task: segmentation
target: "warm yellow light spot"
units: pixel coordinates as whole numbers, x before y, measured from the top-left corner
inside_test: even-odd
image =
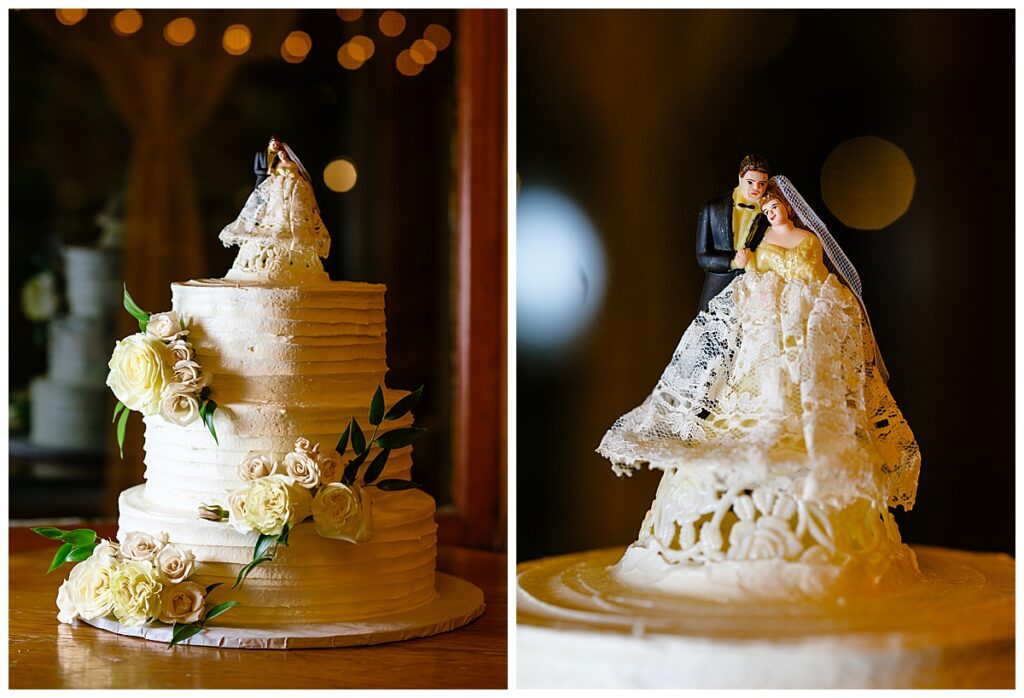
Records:
[[[400,73],[407,76],[414,76],[420,73],[423,69],[423,65],[417,62],[412,58],[410,50],[406,49],[399,54],[396,59],[396,66]]]
[[[406,25],[406,21],[403,15],[395,11],[389,10],[382,13],[379,19],[379,26],[380,30],[385,36],[394,37],[400,35],[404,30]]]
[[[222,45],[225,51],[231,55],[242,55],[250,49],[251,45],[251,33],[247,26],[239,24],[228,26],[224,32],[222,40]]]
[[[359,9],[354,10],[350,9],[337,9],[336,12],[340,19],[347,22],[357,21],[363,14],[363,10]]]
[[[57,20],[64,25],[70,26],[78,23],[85,17],[88,11],[85,9],[57,9],[55,12]]]
[[[437,51],[433,43],[424,39],[414,41],[410,49],[410,55],[414,61],[422,65],[426,65],[432,62],[437,55]]]
[[[132,9],[126,9],[115,14],[111,21],[112,28],[115,33],[121,36],[125,36],[133,34],[140,30],[143,24],[142,14],[137,11]]]
[[[196,27],[194,21],[187,17],[181,17],[173,20],[166,25],[163,32],[165,40],[172,45],[177,46],[182,46],[190,42],[196,36]]]
[[[338,192],[346,192],[350,190],[355,186],[357,179],[357,172],[353,163],[349,160],[345,158],[339,158],[328,164],[324,171],[323,176],[325,184],[333,191]]]
[[[913,166],[903,150],[891,142],[872,136],[851,139],[839,144],[826,159],[821,172],[821,188],[823,200],[834,215],[848,227],[863,230],[878,230],[889,226],[906,212],[912,200],[916,182]]]
[[[284,50],[291,55],[298,58],[303,59],[307,56],[311,49],[312,43],[310,36],[306,33],[301,31],[292,31],[285,39],[283,45]]]
[[[424,31],[424,38],[432,43],[438,51],[443,51],[450,45],[451,39],[451,33],[443,26],[436,24],[430,24]]]
[[[342,45],[337,54],[337,59],[340,65],[345,68],[351,70],[355,70],[359,68],[363,65],[364,60],[355,56],[353,51],[357,51],[361,56],[366,54],[361,48],[356,47],[350,42]]]
[[[367,60],[373,56],[375,51],[375,44],[368,36],[358,35],[351,38],[349,42],[353,47],[357,47],[361,49],[364,56],[363,60]],[[353,49],[353,55],[357,55]]]

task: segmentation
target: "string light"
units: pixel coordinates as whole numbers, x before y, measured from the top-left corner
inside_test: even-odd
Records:
[[[196,36],[196,27],[194,21],[187,17],[181,17],[173,20],[164,27],[163,34],[166,41],[174,46],[183,46],[191,41]]]
[[[340,19],[347,22],[357,21],[363,14],[363,10],[359,9],[355,10],[349,9],[337,9],[336,12]]]
[[[414,41],[410,49],[410,55],[415,62],[422,65],[426,65],[432,62],[436,58],[437,51],[433,43],[424,39]]]
[[[81,21],[86,15],[89,10],[83,9],[62,9],[64,8],[55,10],[56,17],[59,22],[67,26],[71,26]]]
[[[341,66],[349,70],[355,70],[359,68],[363,65],[364,60],[353,55],[353,48],[356,48],[348,41],[338,50],[337,59]],[[357,48],[360,53],[363,54],[362,50]]]
[[[443,51],[450,45],[451,39],[451,33],[444,27],[438,24],[430,24],[424,31],[424,38],[433,44],[438,51]]]
[[[307,33],[300,31],[292,31],[284,40],[281,47],[281,54],[283,59],[290,63],[297,63],[301,62],[305,59],[312,47],[312,43],[311,39]]]
[[[395,37],[401,34],[404,30],[406,25],[406,21],[403,15],[396,11],[389,10],[382,13],[378,22],[380,30],[385,36],[391,37]]]
[[[333,191],[343,193],[349,191],[355,186],[357,179],[357,172],[353,163],[348,158],[338,158],[328,164],[323,173],[324,183]]]
[[[375,49],[375,44],[368,36],[358,35],[351,38],[349,42],[354,47],[361,49],[364,56],[361,60],[368,60],[374,55]],[[352,55],[357,56],[354,50]]]
[[[111,21],[112,30],[119,36],[127,36],[135,33],[140,30],[143,24],[143,19],[141,14],[137,10],[127,9],[119,12],[114,15]]]
[[[396,67],[401,74],[408,76],[414,76],[419,74],[423,69],[423,65],[415,61],[412,57],[409,49],[405,49],[396,57]]]
[[[222,43],[223,48],[228,54],[237,56],[245,53],[251,48],[251,32],[245,25],[237,24],[228,27],[223,34]]]

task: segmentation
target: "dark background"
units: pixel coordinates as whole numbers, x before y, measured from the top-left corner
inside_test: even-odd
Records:
[[[133,171],[134,156],[158,124],[130,119],[95,67],[112,56],[125,77],[128,103],[147,90],[158,115],[170,121],[199,118],[202,125],[187,138],[159,140],[157,153],[183,153],[186,167],[160,176],[191,179],[202,233],[198,263],[190,272],[172,258],[146,272],[161,278],[150,297],[136,297],[142,307],[155,311],[170,308],[170,282],[195,277],[223,277],[238,248],[224,249],[216,235],[237,216],[253,186],[252,158],[275,133],[292,147],[310,173],[317,200],[333,241],[325,267],[332,279],[387,283],[389,387],[411,389],[426,385],[416,422],[430,431],[416,446],[416,475],[442,506],[451,501],[451,333],[452,141],[455,101],[456,10],[403,10],[407,26],[398,37],[386,37],[377,26],[381,10],[366,10],[357,21],[343,21],[334,10],[142,10],[143,27],[136,35],[118,36],[110,29],[115,10],[92,9],[80,23],[63,27],[50,10],[10,11],[10,98],[9,333],[34,340],[10,342],[10,388],[16,401],[33,377],[47,372],[45,337],[20,309],[21,287],[30,276],[48,268],[61,272],[60,249],[64,244],[94,245],[101,234],[93,218],[115,196],[124,199],[133,178],[149,176],[163,167],[158,156],[148,172]],[[394,59],[433,23],[444,25],[453,35],[451,46],[413,78],[398,73]],[[323,183],[323,167],[341,155],[355,162],[359,180],[349,193],[334,193]],[[355,35],[368,35],[375,43],[375,54],[357,71],[342,69],[335,57],[340,46]],[[24,515],[97,513],[84,485],[78,501],[62,502],[47,512],[45,495],[35,504],[11,495]],[[224,28],[239,22],[252,28],[253,48],[243,56],[228,57],[219,45]],[[126,462],[111,458],[113,490],[141,480],[141,449],[126,449]],[[303,62],[292,64],[282,59],[279,48],[287,33],[298,30],[309,33],[313,48]],[[194,19],[197,38],[183,47],[172,47],[162,38],[162,26],[182,15]],[[175,232],[141,227],[127,230],[139,249]],[[204,91],[212,106],[201,120],[189,95]],[[214,81],[214,64],[237,62],[221,88]],[[161,91],[157,70],[167,68],[177,89]],[[157,201],[134,201],[137,211],[155,210]],[[141,420],[133,419],[128,429],[141,431]]]
[[[829,228],[861,273],[867,310],[891,375],[890,388],[917,438],[923,455],[917,505],[897,517],[905,542],[956,548],[1014,552],[1014,514],[1014,20],[1014,11],[519,11],[517,17],[517,167],[522,187],[552,185],[576,200],[593,222],[608,261],[604,301],[589,331],[563,352],[536,351],[519,344],[517,363],[517,456],[518,558],[524,559],[633,541],[661,472],[643,472],[619,481],[595,449],[608,425],[646,398],[695,312],[703,277],[694,259],[695,218],[703,200],[731,191],[742,155],[757,152],[790,178]],[[882,230],[850,230],[822,203],[821,166],[838,144],[861,135],[882,138],[899,146],[912,163],[917,185],[907,213]]]

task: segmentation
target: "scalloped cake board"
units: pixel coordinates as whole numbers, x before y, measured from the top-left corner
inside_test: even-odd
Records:
[[[437,598],[427,605],[398,614],[353,622],[325,624],[301,624],[268,628],[234,628],[222,625],[212,625],[202,632],[180,643],[184,645],[217,647],[227,649],[295,649],[344,647],[380,644],[430,636],[459,628],[478,618],[485,609],[483,593],[478,587],[464,580],[442,573],[436,573]],[[122,626],[114,620],[99,618],[83,622],[95,627],[122,635],[141,638],[166,644],[170,641],[171,627],[167,625]],[[218,620],[229,621],[229,612]]]
[[[728,604],[648,592],[625,586],[611,578],[607,569],[621,558],[623,548],[598,550],[522,563],[517,569],[517,671],[519,688],[919,688],[1014,687],[1015,560],[1006,555],[914,546],[925,581],[897,593],[847,599],[833,604],[760,603]]]

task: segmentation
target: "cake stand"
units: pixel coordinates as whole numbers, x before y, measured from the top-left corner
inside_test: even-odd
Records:
[[[442,573],[436,573],[437,596],[431,603],[409,611],[357,621],[338,623],[282,625],[271,628],[238,628],[230,626],[230,612],[220,617],[202,632],[183,641],[178,644],[244,649],[274,649],[331,648],[379,644],[429,636],[453,630],[471,622],[482,614],[485,606],[482,590],[467,581]],[[172,628],[164,623],[129,627],[111,619],[97,618],[81,622],[122,635],[142,638],[166,644],[170,642]]]
[[[517,569],[517,671],[519,688],[1009,688],[1014,686],[1014,561],[1010,556],[914,546],[924,580],[899,592],[841,600],[830,604],[773,602],[725,604],[640,590],[620,584],[609,575],[609,567],[621,559],[623,548],[598,550],[522,563]]]

